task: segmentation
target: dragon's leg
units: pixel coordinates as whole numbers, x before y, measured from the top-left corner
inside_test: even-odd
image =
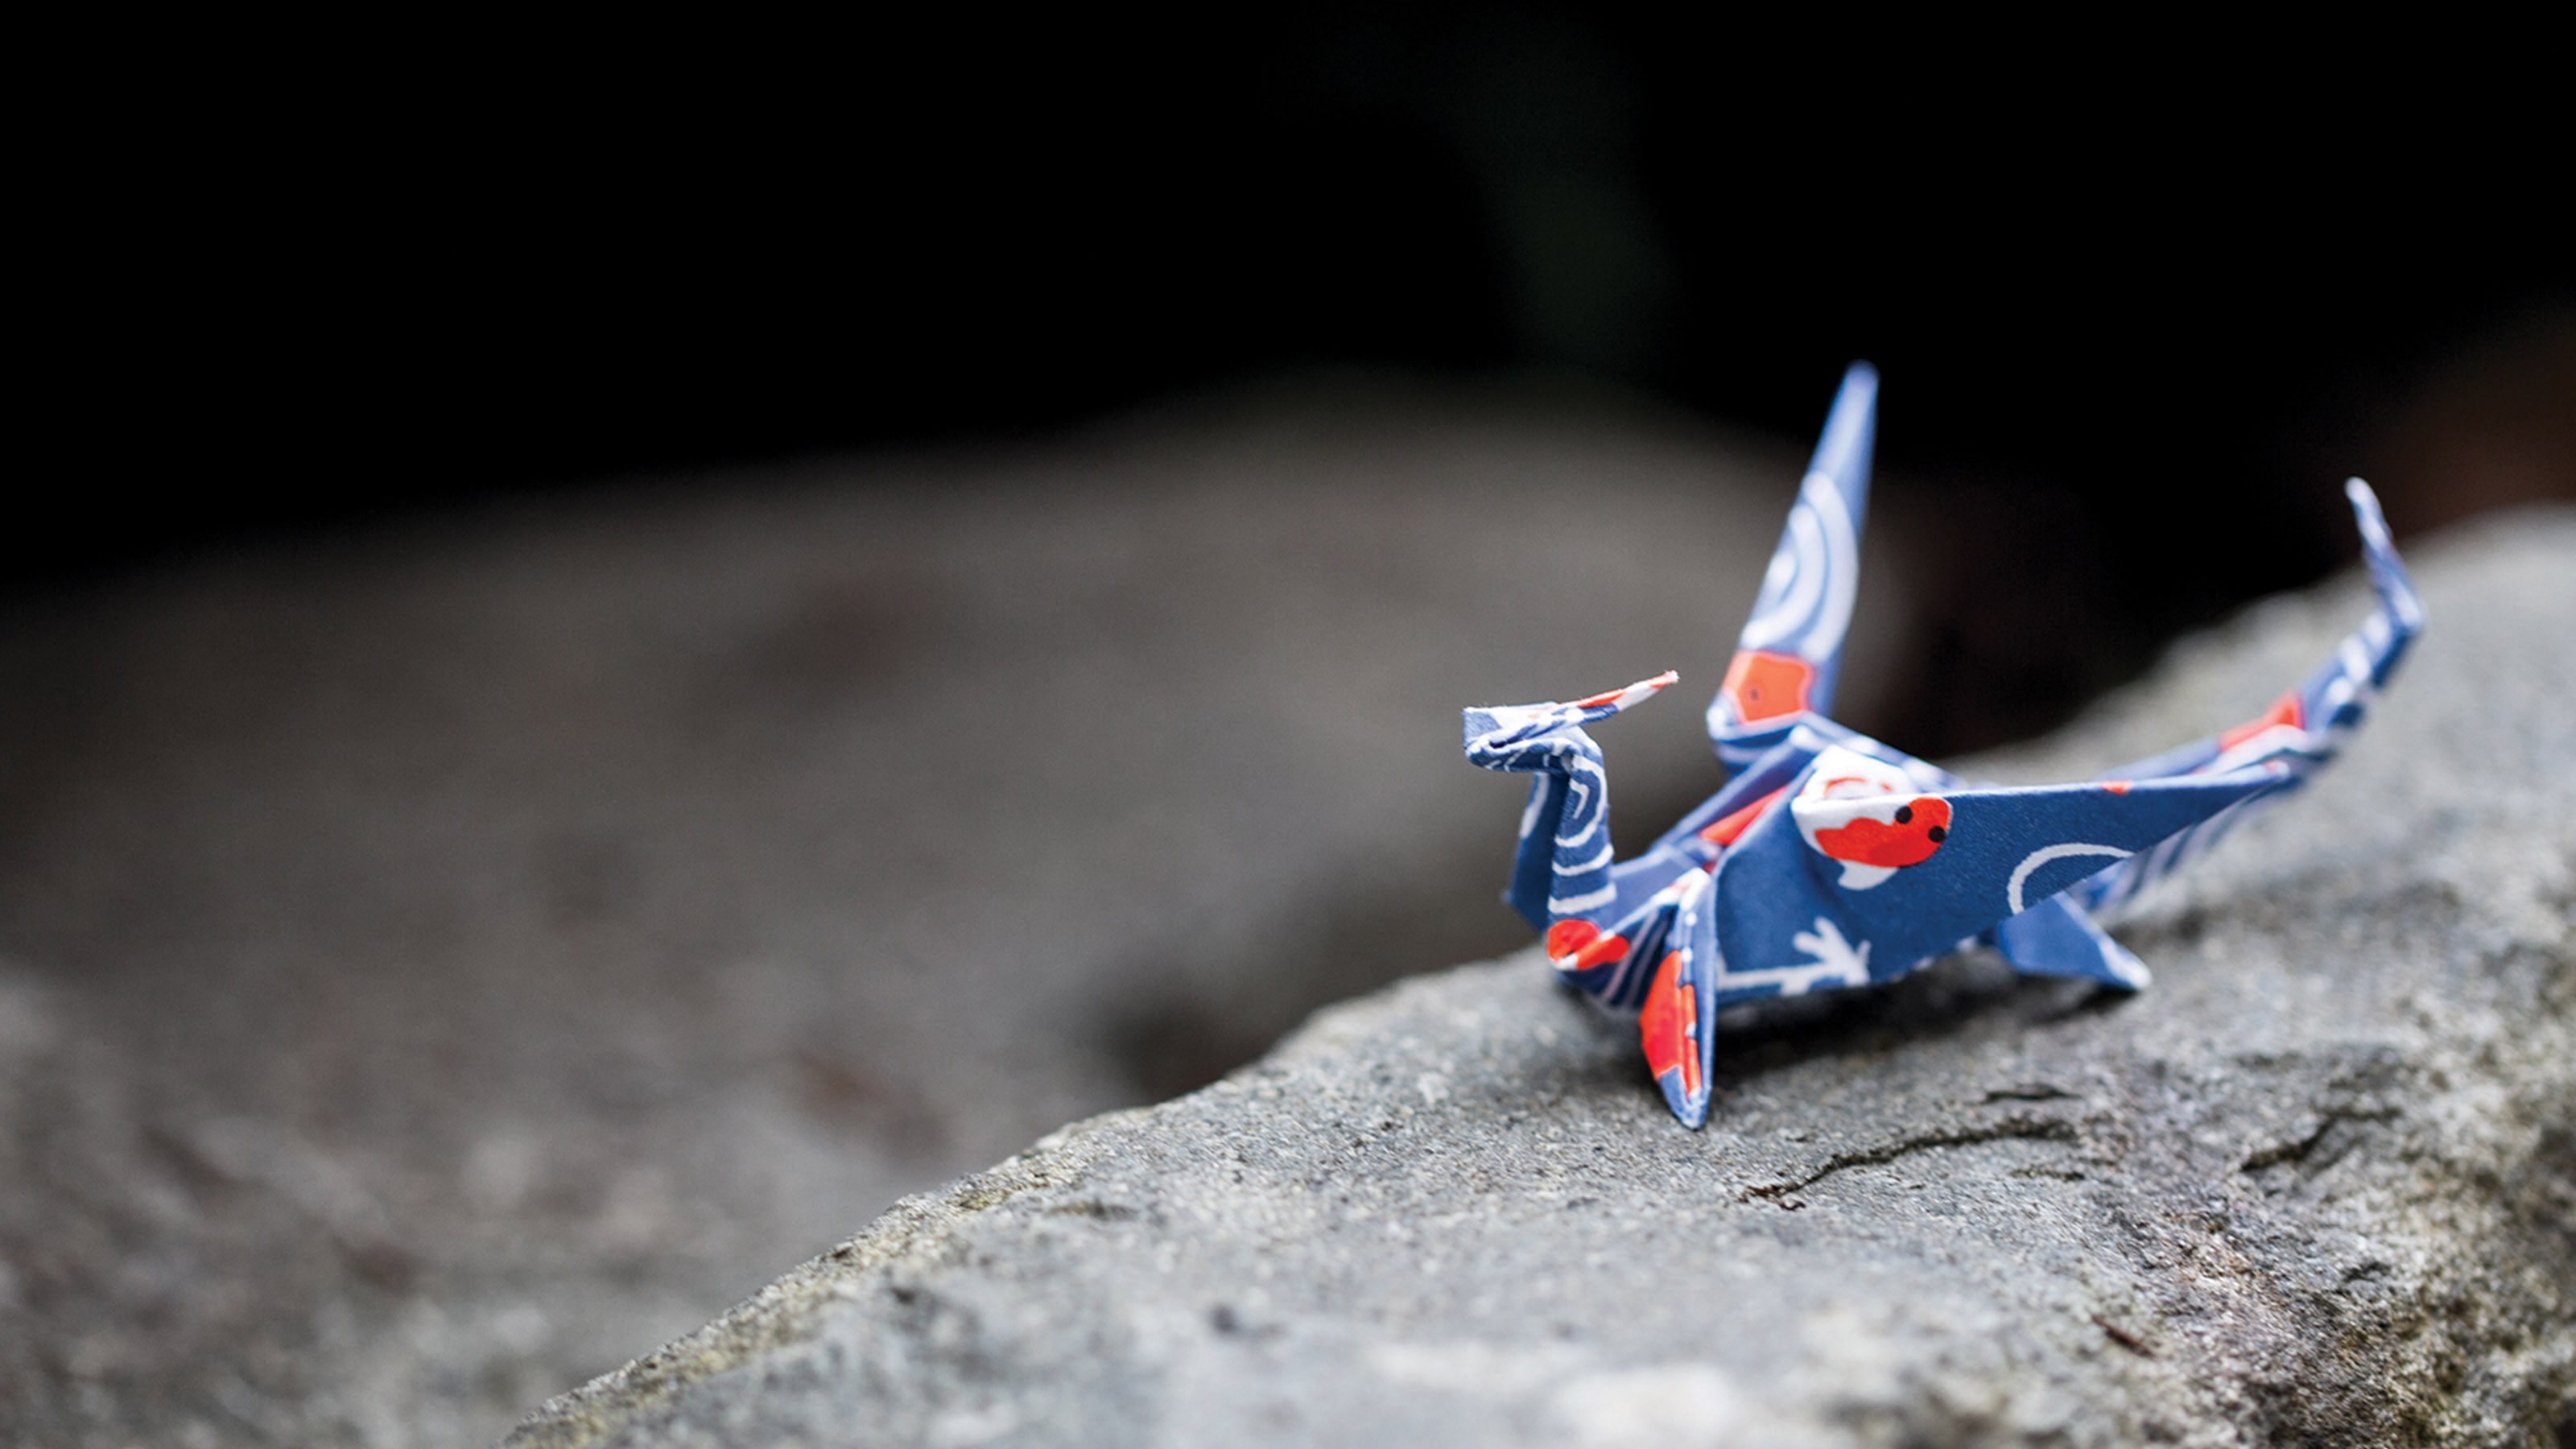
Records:
[[[1675,1116],[1687,1127],[1698,1129],[1705,1120],[1712,1091],[1714,1019],[1717,1007],[1715,984],[1721,964],[1714,917],[1718,897],[1708,877],[1694,871],[1688,878],[1659,962],[1640,1008],[1639,1025],[1641,1043],[1651,1072]]]
[[[2032,975],[2095,979],[2128,991],[2142,990],[2151,979],[2145,964],[2107,934],[2063,892],[1997,924],[1990,933],[1995,946],[2017,971]]]

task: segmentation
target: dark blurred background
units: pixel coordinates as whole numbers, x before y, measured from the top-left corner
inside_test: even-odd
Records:
[[[2036,734],[2145,667],[2176,634],[2355,561],[2339,480],[2370,476],[2435,593],[2448,522],[2576,490],[2576,294],[2559,207],[2568,147],[2554,50],[2495,34],[2455,65],[2412,31],[2396,64],[2184,26],[2093,41],[2014,30],[1784,37],[1730,15],[1689,25],[1611,8],[1387,5],[1167,20],[857,17],[833,35],[481,17],[124,20],[29,43],[17,201],[18,463],[0,550],[0,1442],[488,1444],[531,1405],[689,1329],[883,1210],[1087,1114],[1184,1092],[1256,1056],[1320,1005],[1530,940],[1497,899],[1522,791],[1459,762],[1458,706],[1584,692],[1675,666],[1692,698],[1616,725],[1617,839],[1632,849],[1717,783],[1696,712],[1722,665],[1841,369],[1866,357],[1885,373],[1879,471],[1839,718],[1934,758]]]
[[[2460,90],[2324,53],[2200,57],[2234,77],[2160,70],[2148,43],[2114,76],[2089,52],[2018,63],[2013,32],[1936,65],[1893,36],[1864,52],[1620,10],[1395,6],[1234,13],[1221,20],[870,21],[836,42],[506,30],[333,37],[325,65],[304,33],[168,42],[161,102],[77,110],[52,153],[72,199],[36,227],[63,244],[37,299],[69,324],[40,343],[71,434],[45,520],[0,542],[10,584],[38,591],[212,545],[640,475],[875,449],[1034,438],[1166,400],[1329,373],[1550,387],[1615,406],[1655,406],[1782,438],[1810,436],[1841,367],[1866,356],[1888,376],[1881,446],[1888,512],[1916,534],[1932,647],[1899,715],[1870,722],[1936,754],[2027,734],[2138,667],[2173,632],[2349,559],[2337,481],[2370,473],[2402,535],[2501,503],[2575,490],[2576,296],[2546,157],[2565,158],[2565,124],[2508,54],[2486,53]]]

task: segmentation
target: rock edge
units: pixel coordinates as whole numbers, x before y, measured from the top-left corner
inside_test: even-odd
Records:
[[[2531,512],[2411,551],[2433,615],[2422,648],[2347,759],[2114,928],[2158,973],[2145,997],[2117,1002],[1967,957],[1880,992],[1789,1005],[1734,1021],[1708,1130],[1677,1130],[1634,1063],[1633,1032],[1558,994],[1529,956],[1433,975],[1327,1011],[1261,1062],[1190,1098],[1074,1124],[995,1168],[897,1208],[699,1332],[539,1408],[509,1444],[1360,1442],[1928,1444],[2538,1443],[2576,1423],[2576,769],[2576,513]],[[2181,650],[2155,677],[2056,739],[1987,765],[2009,778],[2086,769],[2223,724],[2295,679],[2360,609],[2351,582],[2268,605]]]

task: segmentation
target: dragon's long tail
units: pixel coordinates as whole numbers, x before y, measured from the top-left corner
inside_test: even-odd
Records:
[[[2261,715],[2220,734],[2106,773],[2102,778],[2136,780],[2222,773],[2272,761],[2286,767],[2282,784],[2079,884],[2071,893],[2087,909],[2097,910],[2121,903],[2203,851],[2254,808],[2282,796],[2339,753],[2425,623],[2424,607],[2392,542],[2375,495],[2360,478],[2346,482],[2376,597],[2375,609],[2300,688],[2285,694]]]

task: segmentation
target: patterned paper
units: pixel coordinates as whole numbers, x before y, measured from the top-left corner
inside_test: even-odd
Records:
[[[2199,853],[2252,808],[2288,793],[2339,750],[2423,623],[2423,611],[2366,484],[2346,483],[2378,601],[2372,613],[2311,678],[2250,722],[2082,783],[2029,788],[1979,787],[1828,719],[1854,599],[1875,424],[1876,372],[1862,363],[1849,370],[1707,719],[1714,749],[1734,777],[1635,859],[1613,861],[1603,754],[1584,728],[1653,697],[1677,678],[1671,673],[1582,700],[1466,710],[1465,754],[1480,767],[1535,775],[1506,900],[1540,930],[1560,978],[1609,1007],[1636,1011],[1648,1065],[1680,1121],[1696,1129],[1709,1109],[1715,1013],[1738,1002],[1891,981],[1969,944],[1989,943],[2024,974],[2090,978],[2122,991],[2143,988],[2149,973],[2092,918]]]

